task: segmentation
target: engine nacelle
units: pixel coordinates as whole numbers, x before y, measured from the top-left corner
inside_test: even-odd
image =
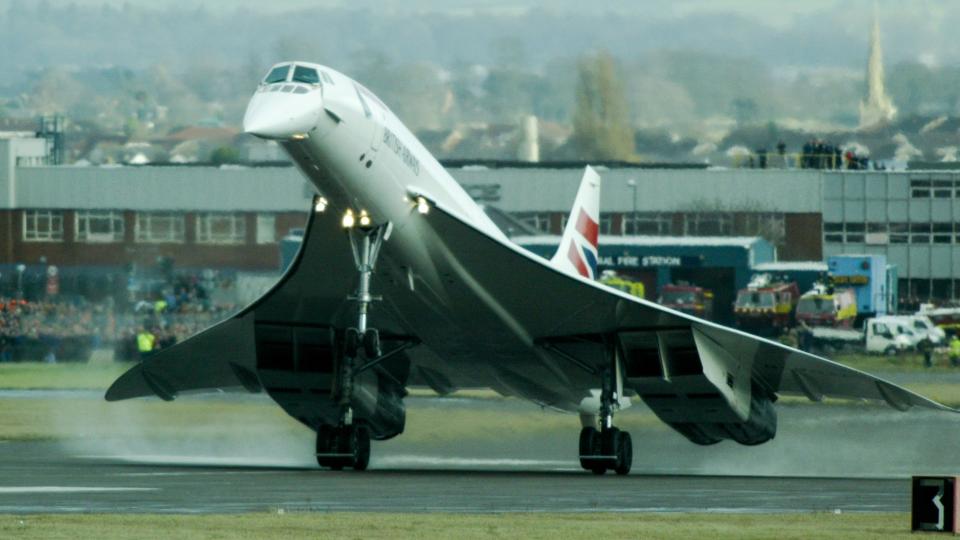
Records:
[[[624,356],[625,386],[634,390],[660,419],[694,443],[702,445],[714,444],[727,438],[746,445],[762,444],[776,436],[777,416],[772,404],[777,397],[757,383],[752,372],[752,355],[733,355],[716,339],[695,326],[688,330],[621,334],[620,339]]]
[[[777,416],[771,400],[754,398],[751,403],[751,415],[745,422],[733,423],[667,423],[674,429],[696,444],[703,445],[712,445],[726,439],[731,439],[743,445],[752,446],[762,444],[774,438],[777,430]]]

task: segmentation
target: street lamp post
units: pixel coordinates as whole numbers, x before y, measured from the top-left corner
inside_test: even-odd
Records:
[[[17,283],[17,296],[18,300],[23,300],[24,296],[23,285],[23,275],[26,269],[25,265],[21,263],[16,266],[17,274],[18,272]]]
[[[637,233],[637,191],[638,185],[636,180],[631,178],[627,180],[627,185],[632,188],[633,201],[632,214],[633,234],[636,235]]]

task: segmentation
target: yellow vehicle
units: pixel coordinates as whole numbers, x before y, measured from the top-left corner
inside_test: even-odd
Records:
[[[800,299],[796,309],[796,320],[812,327],[824,327],[851,328],[857,316],[856,296],[852,289],[839,289],[833,290],[822,287],[815,287],[814,289],[804,294]]]
[[[634,281],[621,277],[614,272],[609,270],[603,272],[601,276],[600,282],[606,285],[617,289],[639,298],[645,298],[645,287],[643,283],[639,281]]]

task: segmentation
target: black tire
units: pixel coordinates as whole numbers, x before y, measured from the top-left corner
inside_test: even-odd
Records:
[[[321,425],[317,431],[316,445],[315,447],[317,456],[316,457],[318,465],[323,468],[327,468],[331,466],[332,462],[331,458],[319,455],[329,453],[333,447],[331,443],[333,442],[333,432],[335,428],[327,425]]]
[[[607,469],[615,470],[621,466],[619,452],[621,444],[622,434],[619,429],[612,427],[609,429],[601,432],[601,453],[605,456],[615,456],[611,458],[605,458],[605,464]]]
[[[588,426],[581,429],[579,440],[579,454],[581,467],[586,470],[592,470],[593,464],[595,460],[582,457],[595,455],[598,448],[599,433],[595,427]]]
[[[365,425],[359,424],[353,424],[351,431],[352,461],[351,465],[354,470],[358,471],[362,471],[366,470],[369,464],[370,456],[370,431]]]
[[[347,467],[351,466],[353,462],[352,456],[353,452],[353,435],[351,427],[341,427],[333,428],[334,435],[332,439],[331,450],[339,454],[349,454],[350,457],[339,456],[330,458],[330,468],[336,471],[340,471]]]
[[[367,329],[363,336],[363,345],[364,351],[368,360],[372,360],[378,358],[381,354],[379,334],[376,329]]]
[[[633,455],[632,438],[628,432],[621,432],[620,435],[617,457],[618,463],[614,469],[617,475],[627,475],[631,471]]]
[[[897,352],[896,348],[892,346],[888,346],[884,351],[884,355],[888,357],[891,357],[896,356]]]
[[[355,328],[347,328],[344,337],[344,355],[348,358],[356,358],[360,344],[360,338],[359,331]]]

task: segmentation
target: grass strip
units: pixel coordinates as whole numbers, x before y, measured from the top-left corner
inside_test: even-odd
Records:
[[[598,513],[576,514],[400,514],[374,513],[314,513],[273,511],[232,515],[54,515],[0,516],[0,537],[23,539],[58,539],[95,538],[99,540],[188,538],[197,539],[309,538],[382,539],[409,538],[455,538],[462,540],[501,538],[554,539],[636,538],[667,539],[709,538],[714,539],[844,539],[911,538],[908,514],[844,514],[822,513],[787,514],[670,514],[658,513],[620,514]]]
[[[37,362],[23,362],[19,363],[0,363],[0,389],[72,389],[105,390],[117,378],[133,365],[113,362],[96,364],[72,363],[49,364]]]

